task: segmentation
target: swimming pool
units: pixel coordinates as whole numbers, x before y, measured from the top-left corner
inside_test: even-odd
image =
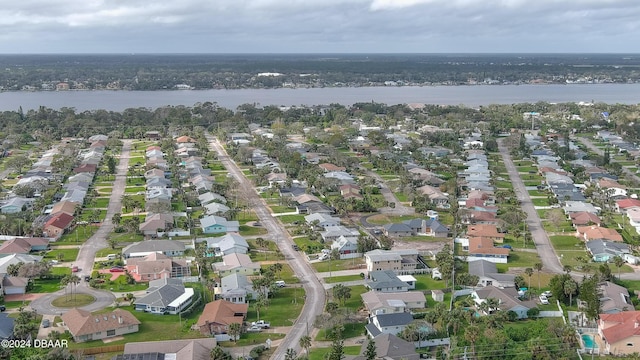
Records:
[[[584,334],[582,335],[581,336],[586,350],[587,349],[597,349],[598,347],[597,343],[594,342],[594,334]]]

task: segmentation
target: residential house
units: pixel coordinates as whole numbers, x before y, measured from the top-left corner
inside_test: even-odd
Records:
[[[205,192],[205,193],[198,195],[198,199],[203,206],[212,202],[218,202],[224,204],[228,203],[227,202],[226,198],[216,193],[209,192]]]
[[[385,235],[391,237],[406,237],[415,235],[412,228],[406,224],[402,223],[398,224],[384,224],[383,229]]]
[[[449,195],[441,191],[437,188],[430,185],[425,185],[416,189],[418,194],[428,197],[430,202],[439,208],[447,208],[449,205]]]
[[[591,255],[594,262],[610,262],[614,257],[619,256],[624,258],[626,254],[631,254],[630,250],[627,244],[620,242],[616,242],[605,240],[592,240],[585,243],[586,247],[588,251]]]
[[[92,315],[90,312],[76,308],[74,308],[60,315],[62,320],[74,339],[77,343],[94,340],[98,340],[137,332],[141,322],[129,312],[121,309],[117,309],[111,312]]]
[[[505,312],[512,311],[518,315],[518,319],[528,318],[527,311],[538,306],[534,301],[523,301],[519,299],[518,291],[514,288],[500,288],[490,285],[481,289],[477,289],[472,292],[472,297],[477,309],[479,310],[482,303],[487,301],[490,298],[497,299],[499,302],[498,310],[505,311]],[[497,309],[490,309],[489,312],[493,312]]]
[[[194,294],[194,288],[186,288],[181,280],[164,278],[164,279],[151,281],[147,290],[146,295],[139,299],[135,299],[134,306],[135,310],[147,312],[155,314],[176,314],[182,311],[191,304]]]
[[[49,237],[57,239],[63,235],[67,229],[71,227],[74,217],[71,215],[64,213],[57,213],[52,215],[50,219],[44,224],[43,229],[43,234],[47,237]]]
[[[141,257],[144,257],[153,253],[159,253],[171,257],[184,256],[185,246],[183,242],[171,240],[146,240],[139,242],[133,243],[123,248],[122,253],[125,259]]]
[[[388,334],[396,335],[403,331],[406,326],[413,321],[413,317],[410,313],[404,312],[398,313],[380,314],[370,317],[369,322],[365,327],[366,330],[370,337],[375,337],[383,333]]]
[[[25,211],[31,210],[32,207],[35,200],[34,198],[27,198],[19,196],[16,196],[0,202],[0,213],[7,214],[13,214]]]
[[[188,144],[195,145],[196,141],[192,138],[188,136],[184,135],[185,136],[181,136],[175,139],[175,142],[179,144]]]
[[[616,200],[627,199],[627,187],[620,184],[615,180],[607,178],[600,178],[597,183],[597,187],[604,190],[608,198]]]
[[[221,278],[221,288],[219,296],[221,298],[232,303],[248,303],[250,299],[257,299],[258,295],[257,291],[255,291],[251,282],[246,275],[234,273]]]
[[[616,200],[616,205],[615,205],[617,213],[618,212],[624,214],[626,214],[627,210],[631,209],[632,208],[639,208],[640,206],[640,200],[636,199],[628,198],[630,199],[626,199]]]
[[[145,219],[143,223],[139,224],[139,230],[146,236],[151,236],[156,237],[158,234],[158,232],[163,232],[167,229],[173,226],[174,222],[173,215],[169,213],[157,213],[155,214],[148,214]]]
[[[46,251],[49,247],[49,239],[40,237],[15,237],[15,238],[8,240],[4,242],[0,246],[0,257],[12,254],[27,254],[34,251]]]
[[[626,211],[626,216],[628,217],[630,225],[636,229],[636,232],[640,233],[640,208],[631,208]]]
[[[569,217],[571,213],[583,212],[587,212],[595,214],[599,214],[599,209],[592,205],[592,204],[580,201],[566,201],[563,210]]]
[[[383,333],[367,341],[373,341],[375,345],[376,355],[376,359],[395,360],[419,360],[420,356],[416,351],[416,346],[412,343],[404,340],[392,334],[385,334]],[[363,343],[360,355],[355,357],[353,360],[365,360],[366,358],[365,354],[368,346],[367,342]]]
[[[5,313],[0,313],[0,340],[10,339],[14,339],[14,329],[15,325],[13,317],[9,317],[9,314]]]
[[[624,311],[619,313],[609,314],[600,314],[598,322],[598,334],[604,344],[604,352],[609,354],[622,355],[637,353],[640,351],[640,316],[640,311]]]
[[[354,184],[355,180],[353,176],[346,172],[342,171],[334,171],[332,172],[328,172],[324,174],[325,179],[326,178],[335,179],[341,184]]]
[[[227,334],[230,325],[234,323],[243,324],[248,312],[248,304],[238,304],[223,300],[217,300],[206,304],[202,313],[198,319],[196,326],[202,335],[209,336],[213,336],[217,334]]]
[[[405,312],[409,312],[412,310],[425,308],[427,304],[425,296],[423,292],[419,291],[391,292],[381,292],[372,290],[362,294],[361,295],[364,305],[371,316],[379,314]]]
[[[95,164],[81,164],[81,165],[73,169],[73,171],[75,174],[82,173],[89,173],[93,174],[95,173],[97,169],[97,165]]]
[[[366,286],[371,289],[375,291],[382,292],[405,292],[411,289],[410,285],[400,280],[396,274],[393,270],[383,270],[379,271],[373,271],[369,272],[369,278],[370,280],[366,282]]]
[[[628,290],[624,287],[608,281],[599,284],[600,302],[601,305],[600,310],[601,314],[610,314],[633,310],[635,309]]]
[[[132,276],[136,282],[141,282],[169,278],[179,278],[191,276],[191,271],[190,264],[185,259],[174,259],[160,253],[153,252],[143,257],[135,257],[127,259],[126,270]]]
[[[570,214],[570,216],[573,226],[577,228],[577,227],[591,225],[595,225],[600,226],[601,220],[596,214],[587,212],[575,212]]]
[[[25,263],[37,263],[42,261],[43,257],[41,256],[27,254],[13,253],[15,254],[10,254],[0,257],[0,274],[7,274],[9,266],[13,264]]]
[[[331,249],[334,250],[334,249],[338,251],[340,259],[344,259],[359,258],[363,254],[358,252],[357,237],[349,237],[341,236],[331,244]]]
[[[346,168],[345,167],[337,166],[333,164],[329,163],[323,163],[318,165],[325,173],[334,172],[342,172],[346,171]]]
[[[196,243],[206,241],[207,245],[207,256],[222,256],[234,253],[247,254],[249,249],[249,246],[245,238],[237,234],[227,234],[221,237],[201,238],[196,239]]]
[[[599,240],[603,240],[620,242],[624,241],[622,237],[616,230],[593,225],[589,226],[585,226],[577,228],[576,236],[586,241]]]
[[[208,234],[216,233],[235,232],[239,231],[239,221],[231,221],[219,216],[210,215],[200,219],[200,222],[203,233]]]
[[[414,234],[419,235],[423,235],[437,237],[448,237],[450,229],[444,225],[437,220],[432,218],[428,219],[415,219],[403,221],[403,223],[409,226]]]
[[[479,279],[477,286],[492,286],[508,288],[511,287],[515,287],[515,275],[511,274],[499,273],[496,264],[493,262],[482,259],[478,260],[468,262],[469,269],[468,271],[470,275],[477,275]]]
[[[359,186],[352,184],[344,184],[346,185],[341,185],[339,188],[341,196],[345,199],[354,199],[359,200],[363,199],[363,197],[360,193],[361,190]]]
[[[123,355],[117,355],[111,360],[158,360],[163,359],[167,360],[171,359],[182,360],[209,360],[211,357],[211,351],[217,346],[217,342],[215,338],[203,338],[199,339],[170,340],[143,342],[128,342],[125,346]]]
[[[466,258],[468,262],[479,260],[485,260],[497,263],[507,263],[510,250],[507,248],[498,247],[494,246],[494,242],[491,238],[483,237],[468,237],[468,254]]]
[[[305,216],[305,221],[308,225],[312,225],[321,227],[325,229],[332,227],[339,226],[340,224],[340,218],[331,216],[326,214],[316,213]]]
[[[248,255],[239,253],[231,253],[222,257],[222,262],[213,264],[213,267],[220,277],[223,277],[232,274],[240,274],[250,276],[259,274],[261,268],[259,263],[254,263]]]
[[[29,283],[29,278],[24,277],[10,276],[5,275],[1,280],[2,292],[6,295],[26,294],[26,289]]]
[[[69,214],[67,215],[73,216],[78,208],[82,206],[82,203],[77,202],[65,201],[61,201],[54,204],[51,210],[51,214],[62,213]]]
[[[277,186],[275,185],[279,185],[281,186],[286,184],[287,179],[287,175],[284,173],[271,173],[266,176],[266,179],[270,187]]]
[[[357,229],[353,228],[348,228],[344,226],[340,225],[341,226],[337,226],[326,228],[326,231],[320,232],[321,236],[325,243],[332,242],[330,241],[335,241],[342,236],[346,238],[353,238],[357,239],[361,233]]]
[[[498,222],[497,214],[492,212],[486,211],[482,211],[473,210],[465,212],[462,216],[462,224],[479,225],[492,225],[497,226]]]
[[[471,225],[467,227],[467,237],[481,237],[490,239],[494,242],[498,243],[502,243],[506,234],[498,232],[496,225],[486,224],[477,224],[475,225]]]
[[[392,270],[395,272],[400,274],[413,272],[421,264],[421,260],[419,257],[418,251],[413,249],[399,250],[387,250],[375,249],[364,254],[367,270],[368,272],[382,270]]]

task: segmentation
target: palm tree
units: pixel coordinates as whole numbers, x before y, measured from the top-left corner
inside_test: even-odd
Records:
[[[63,286],[65,290],[65,298],[67,294],[67,289],[68,285],[70,282],[71,275],[66,275],[61,279],[60,283],[62,287]]]
[[[541,286],[540,283],[540,273],[543,268],[543,264],[539,262],[534,264],[534,268],[537,272],[538,282],[538,288],[539,290]]]
[[[75,292],[76,291],[74,291],[81,280],[78,276],[74,274],[69,277],[69,283],[73,284],[72,291],[72,297]]]
[[[620,277],[621,267],[625,264],[625,260],[621,257],[619,256],[615,256],[613,259],[613,263],[617,266],[618,270],[618,279],[620,279]]]
[[[530,289],[531,287],[531,277],[533,274],[534,270],[531,268],[526,268],[525,270],[525,274],[529,277],[529,280],[528,285]]]
[[[487,297],[486,302],[488,306],[489,313],[499,310],[500,300],[496,298],[488,298]]]
[[[286,351],[284,360],[296,360],[296,358],[297,354],[295,350],[291,348],[288,348]]]
[[[228,330],[229,335],[234,339],[234,342],[238,342],[237,341],[240,336],[242,332],[242,325],[239,323],[233,323],[229,325]]]
[[[309,355],[309,349],[311,345],[311,340],[310,336],[306,335],[305,335],[300,338],[299,343],[300,346],[305,349],[306,356],[308,357]]]
[[[472,352],[475,357],[475,346],[476,342],[480,337],[480,330],[479,326],[475,324],[470,324],[465,330],[465,335],[464,333],[465,338],[472,346]]]
[[[569,306],[571,306],[572,302],[572,295],[577,291],[578,287],[576,282],[572,279],[567,279],[563,284],[563,289],[566,296],[567,294],[570,298],[570,301]]]

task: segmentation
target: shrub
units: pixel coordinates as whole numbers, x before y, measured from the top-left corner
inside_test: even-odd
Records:
[[[259,345],[250,350],[252,351],[248,354],[253,358],[258,358],[266,349],[267,348],[263,345]]]

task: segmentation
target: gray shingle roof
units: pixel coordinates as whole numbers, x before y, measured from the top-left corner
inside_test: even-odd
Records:
[[[380,326],[384,327],[393,326],[399,326],[408,324],[413,320],[413,316],[409,313],[395,313],[391,314],[385,314],[377,315],[376,317]]]

